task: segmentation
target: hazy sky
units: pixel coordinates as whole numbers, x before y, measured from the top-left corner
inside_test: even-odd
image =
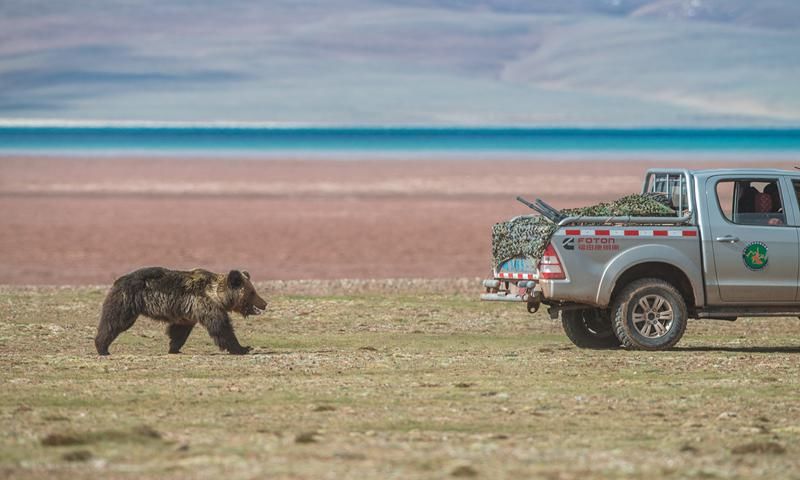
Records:
[[[134,120],[139,121],[232,121],[331,124],[588,125],[800,125],[800,0],[568,0],[256,1],[234,0],[222,1],[0,0],[0,119]]]

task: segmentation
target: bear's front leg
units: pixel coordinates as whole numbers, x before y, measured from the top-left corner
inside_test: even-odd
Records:
[[[216,314],[207,316],[200,321],[204,326],[220,350],[225,350],[232,354],[242,355],[248,353],[252,347],[241,345],[235,335],[229,316],[224,312],[220,312]]]
[[[194,324],[170,324],[167,328],[167,333],[170,338],[169,353],[174,354],[180,353],[180,349],[184,345],[194,326]]]

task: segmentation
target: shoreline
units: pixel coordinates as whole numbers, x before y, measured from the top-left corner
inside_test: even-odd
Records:
[[[364,162],[368,163],[379,162],[517,162],[522,163],[539,162],[689,162],[698,161],[715,163],[764,161],[785,163],[790,162],[800,163],[800,151],[791,149],[779,150],[740,150],[669,149],[660,151],[648,150],[549,150],[521,152],[481,150],[443,151],[374,151],[370,150],[338,151],[297,150],[254,151],[238,150],[225,151],[193,150],[139,150],[131,149],[117,150],[53,151],[49,150],[33,151],[26,149],[17,151],[0,149],[0,161],[11,158],[44,159],[68,161],[92,159],[106,161],[116,161],[120,159],[217,162],[222,161],[271,162],[328,162],[335,163]]]

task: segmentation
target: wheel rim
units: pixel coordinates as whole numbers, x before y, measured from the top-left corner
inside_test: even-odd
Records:
[[[660,338],[667,334],[671,328],[674,320],[674,313],[670,302],[663,296],[656,294],[642,296],[634,306],[632,313],[632,318],[634,327],[639,334],[647,338]]]

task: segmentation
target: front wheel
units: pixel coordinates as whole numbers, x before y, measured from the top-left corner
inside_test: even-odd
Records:
[[[629,283],[616,297],[612,305],[612,321],[615,333],[625,347],[633,349],[650,350],[662,350],[670,348],[676,344],[684,334],[687,323],[687,310],[685,302],[679,291],[671,284],[662,280],[653,278],[645,278]]]
[[[581,348],[598,349],[619,348],[621,343],[614,333],[611,322],[606,312],[598,309],[583,309],[579,310],[566,310],[562,311],[562,326],[568,338],[577,346]]]

